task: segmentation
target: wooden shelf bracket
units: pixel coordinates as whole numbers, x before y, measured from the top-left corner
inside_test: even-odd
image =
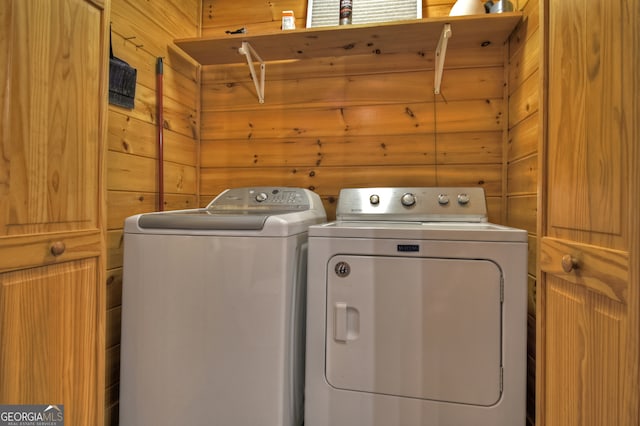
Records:
[[[238,50],[239,53],[246,56],[252,79],[254,83],[259,101],[260,104],[264,103],[265,72],[265,63],[253,48],[247,41],[243,41],[241,46]],[[256,59],[260,66],[260,77],[258,81],[256,73],[254,63]]]
[[[441,83],[446,52],[447,48],[448,40],[452,35],[451,26],[450,24],[446,23],[443,27],[441,34],[435,53],[435,63],[436,69],[435,68],[434,94],[440,94]]]

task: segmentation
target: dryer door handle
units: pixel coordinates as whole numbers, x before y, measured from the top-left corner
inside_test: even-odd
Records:
[[[334,302],[334,338],[336,341],[346,343],[357,339],[359,335],[359,313],[357,309],[348,305],[344,302]]]

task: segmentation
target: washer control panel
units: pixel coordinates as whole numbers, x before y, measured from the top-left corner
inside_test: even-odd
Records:
[[[310,200],[306,191],[301,188],[275,187],[249,187],[247,188],[238,188],[230,189],[222,193],[217,197],[207,206],[207,210],[258,210],[297,211],[308,210],[310,207]]]
[[[442,221],[487,222],[487,210],[484,189],[480,187],[411,187],[407,188],[385,187],[381,188],[350,188],[341,190],[336,211],[337,220],[370,220],[401,221]]]

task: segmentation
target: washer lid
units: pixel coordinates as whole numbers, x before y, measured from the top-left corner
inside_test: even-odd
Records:
[[[222,213],[205,209],[196,209],[198,210],[144,214],[140,216],[138,224],[141,228],[150,229],[172,229],[195,230],[262,230],[269,215],[262,212],[248,212],[244,211],[234,212],[231,211]],[[280,214],[286,212],[271,212],[271,214]]]
[[[302,188],[274,187],[246,187],[240,188],[228,189],[212,200],[206,208],[149,213],[138,215],[135,226],[137,230],[155,229],[164,230],[201,231],[262,231],[268,222],[269,218],[275,216],[282,217],[280,224],[292,222],[316,223],[320,221],[320,217],[327,219],[318,195]],[[318,220],[310,220],[317,216]]]

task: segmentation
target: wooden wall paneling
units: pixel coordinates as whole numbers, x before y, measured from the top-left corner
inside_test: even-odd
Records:
[[[366,166],[354,167],[343,167],[302,168],[292,167],[256,168],[246,169],[236,168],[202,169],[202,187],[208,190],[206,194],[215,195],[227,188],[235,186],[248,186],[257,185],[261,182],[267,185],[297,186],[311,188],[320,194],[337,196],[341,188],[346,187],[379,186],[431,186],[435,184],[435,169],[431,166],[395,166],[373,167]]]
[[[513,227],[527,230],[531,234],[537,234],[537,228],[536,224],[537,214],[537,195],[516,196],[507,197],[507,225]]]
[[[295,61],[268,62],[266,77],[267,82],[277,80],[291,80],[324,77],[334,74],[349,76],[424,71],[434,69],[435,45],[426,50],[408,53],[397,53],[393,54],[374,51],[369,55],[317,58]],[[487,68],[503,66],[502,46],[490,45],[481,49],[452,49],[447,52],[445,67],[446,71],[464,68]],[[217,84],[231,84],[235,82],[244,82],[251,79],[245,63],[234,65],[213,65],[203,67],[202,82],[204,90],[207,86]],[[433,82],[426,81],[422,83],[428,86]]]
[[[528,355],[527,358],[527,399],[526,401],[527,413],[535,412],[535,375],[531,375],[535,373],[535,358]],[[528,416],[526,420],[526,426],[535,426],[535,420]],[[533,328],[529,328],[529,330],[536,330]],[[530,319],[532,318],[528,317]]]
[[[145,17],[145,20],[151,21],[152,26],[164,30],[164,32],[178,38],[183,36],[190,37],[198,34],[200,25],[200,12],[202,5],[201,0],[164,0],[161,2],[142,2],[135,0],[124,0],[126,6],[117,9],[131,14],[135,11]],[[148,29],[139,24],[139,28]]]
[[[110,274],[112,269],[117,268],[121,268],[123,264],[123,233],[122,229],[116,229],[107,231],[107,268]]]
[[[117,306],[108,310],[107,312],[108,320],[107,318],[106,341],[106,348],[111,348],[120,344],[121,328],[121,307]],[[116,362],[111,360],[108,362]]]
[[[308,167],[335,166],[343,165],[346,161],[353,165],[397,165],[414,163],[423,164],[433,164],[435,160],[433,145],[433,134],[417,134],[415,135],[399,135],[391,137],[367,136],[342,137],[336,136],[309,138],[305,137],[276,139],[238,139],[202,142],[202,167],[255,167],[300,166]]]
[[[513,127],[509,129],[509,136],[507,150],[507,162],[511,162],[536,153],[538,150],[540,135],[540,121],[539,112],[535,112],[524,119]]]
[[[510,87],[518,87],[530,74],[539,68],[539,64],[541,39],[541,34],[535,34],[539,31],[540,23],[540,9],[538,0],[528,0],[522,9],[523,13],[523,18],[510,37],[508,45],[509,67]]]
[[[503,203],[503,196],[487,196],[487,205],[488,221],[492,223],[500,223],[503,216],[503,212],[504,208]]]
[[[107,388],[105,394],[105,417],[104,426],[119,426],[119,384],[117,383],[108,387]],[[108,351],[108,356],[116,356],[113,354]]]
[[[266,83],[265,94],[266,104],[259,106],[263,109],[302,107],[347,106],[375,104],[390,104],[423,102],[433,98],[432,82],[434,78],[433,71],[414,71],[379,74],[373,80],[370,75],[339,75],[334,77],[335,73],[316,78],[277,80],[269,78]],[[441,90],[449,101],[474,99],[501,98],[503,87],[502,67],[498,68],[485,67],[476,69],[471,73],[464,69],[451,69],[446,71]],[[229,110],[228,105],[233,105],[233,109],[255,109],[257,101],[253,82],[242,74],[239,81],[221,81],[217,84],[208,84],[202,88],[202,111]]]
[[[539,70],[539,64],[541,36],[537,31],[532,33],[530,38],[522,42],[516,43],[518,48],[511,52],[509,58],[509,87],[515,88],[521,86],[527,78]],[[521,35],[525,37],[526,33]],[[511,46],[512,50],[515,46]]]
[[[511,128],[524,119],[539,110],[539,102],[540,80],[537,73],[532,73],[523,83],[523,84],[515,88],[511,92],[509,100],[509,127]]]
[[[303,29],[305,25],[299,26],[306,21],[307,2],[303,0],[282,0],[266,2],[257,2],[254,0],[238,0],[231,2],[223,0],[203,0],[203,14],[202,18],[203,28],[203,33],[212,32],[221,28],[231,28],[235,26],[242,26],[247,24],[264,23],[272,23],[273,30],[280,30],[281,23],[282,10],[292,10],[297,19],[296,26]],[[251,31],[256,28],[250,27]]]
[[[119,378],[120,370],[120,344],[121,328],[121,307],[117,306],[107,310],[106,351],[105,383],[106,387],[105,398],[105,426],[118,425]]]
[[[310,138],[259,139],[203,140],[201,154],[203,167],[274,167],[279,165],[290,166],[339,166],[344,164],[347,158],[350,165],[374,165],[437,164],[499,164],[501,159],[501,132],[467,132],[465,133],[439,133],[436,141],[432,133],[409,135],[391,135],[387,136],[369,135],[342,138],[338,136]]]
[[[453,132],[482,131],[502,131],[502,126],[504,117],[503,104],[502,98],[489,99],[449,102],[440,100],[437,102],[436,111],[437,131],[446,133]]]
[[[440,132],[435,136],[436,164],[466,164],[470,165],[477,164],[499,164],[501,160],[502,150],[502,134],[498,131],[494,131],[478,132],[471,131],[467,132],[452,132],[450,133]]]
[[[141,190],[147,192],[155,192],[157,189],[156,185],[157,175],[157,165],[155,159],[134,156],[113,152],[109,152],[108,157],[108,178],[109,190]]]
[[[157,158],[157,130],[155,124],[133,118],[125,113],[114,109],[109,112],[108,141],[110,151],[123,153],[152,158]],[[198,150],[197,140],[183,134],[166,130],[164,137],[164,160],[171,162],[193,166],[197,166]]]
[[[198,115],[196,110],[180,102],[166,96],[163,97],[163,127],[168,131],[173,131],[194,138],[198,138]],[[131,118],[156,124],[156,111],[157,107],[156,98],[156,86],[148,87],[138,84],[136,88],[136,108],[126,112]],[[121,111],[121,108],[112,105],[109,110]]]
[[[303,136],[307,137],[384,134],[421,133],[433,131],[433,104],[429,103],[400,105],[375,105],[344,108],[313,108],[278,110],[266,115],[259,110],[252,110],[228,112],[202,112],[202,129],[203,139],[230,138],[234,139],[249,138],[255,139]]]
[[[158,200],[157,193],[151,192],[125,191],[110,191],[108,195],[107,202],[109,213],[109,219],[107,225],[108,230],[123,228],[124,220],[128,217],[136,214],[157,211]],[[165,200],[166,210],[173,210],[197,208],[197,196],[194,194],[165,194]]]
[[[257,167],[302,166],[306,167],[339,166],[345,164],[345,158],[349,158],[350,165],[387,165],[418,164],[435,164],[435,155],[433,133],[410,135],[396,135],[383,137],[372,135],[345,137],[334,136],[310,138],[306,137],[297,137],[277,139],[260,139],[202,140],[202,167]]]
[[[471,167],[468,165],[465,164],[461,165],[437,165],[437,186],[480,186],[484,188],[485,192],[488,197],[502,197],[502,168],[500,164],[491,164],[487,165],[479,164],[475,164]]]
[[[113,0],[111,14],[113,31],[119,34],[153,56],[167,58],[167,66],[174,66],[172,61],[176,57],[170,54],[173,47],[173,39],[179,38],[194,37],[199,34],[198,23],[190,23],[184,20],[182,24],[173,25],[171,20],[165,21],[165,12],[159,16],[153,13],[154,2],[142,2],[126,0]],[[194,0],[189,0],[180,9],[199,9],[199,3]],[[179,20],[185,16],[178,13],[170,14]],[[163,1],[160,6],[169,5],[169,2]],[[185,57],[181,57],[183,61],[193,62]]]
[[[133,191],[156,192],[157,163],[156,159],[135,156],[114,152],[108,152],[108,158],[109,164],[108,169],[109,183],[108,190]],[[164,171],[165,191],[168,193],[191,194],[196,194],[196,168],[175,163],[166,162]]]
[[[138,40],[138,37],[127,33],[119,33],[114,26],[112,30],[112,44],[114,55],[128,63],[137,71],[136,80],[137,84],[154,90],[156,86],[156,55],[145,47],[144,40]],[[197,103],[198,88],[194,83],[198,77],[193,64],[188,57],[174,60],[175,55],[168,57],[163,57],[165,86],[163,93],[166,97],[178,100],[195,110]]]
[[[528,239],[528,266],[527,270],[529,275],[534,277],[537,276],[537,267],[538,263],[537,256],[537,244],[538,236],[534,234],[529,234]]]
[[[214,195],[229,187],[259,185],[261,181],[266,185],[277,185],[311,187],[322,195],[337,195],[340,189],[346,187],[407,186],[436,186],[435,166],[412,165],[384,167],[358,166],[309,168],[281,167],[274,168],[228,169],[202,169],[203,188],[209,189],[208,195]],[[483,186],[488,196],[501,196],[501,165],[477,165],[471,168],[464,165],[458,166],[444,165],[438,167],[439,178],[438,186]]]
[[[107,275],[107,297],[106,301],[107,305],[107,310],[121,305],[122,297],[122,269],[115,269],[109,271]]]
[[[536,153],[535,155],[528,156],[510,163],[507,172],[507,180],[508,194],[511,195],[534,194],[537,192],[538,176],[538,157]]]
[[[105,426],[119,426],[119,406],[118,402],[119,392],[119,385],[116,384],[106,389],[105,396]]]
[[[202,139],[238,139],[249,138],[254,139],[292,137],[299,136],[303,137],[414,134],[434,131],[434,103],[414,103],[412,104],[374,105],[340,108],[313,108],[276,111],[272,114],[263,114],[258,110],[226,112],[202,112]],[[438,130],[442,132],[491,131],[501,131],[502,99],[489,99],[451,102],[438,102]]]
[[[536,281],[535,276],[529,275],[527,281],[528,290],[527,303],[527,312],[529,317],[533,317],[535,320],[536,290]],[[533,343],[535,343],[535,334],[534,332],[532,336],[528,334],[527,338],[528,344],[528,348],[527,352],[531,355],[535,355],[535,344],[531,345]],[[530,327],[527,328],[530,329]]]

